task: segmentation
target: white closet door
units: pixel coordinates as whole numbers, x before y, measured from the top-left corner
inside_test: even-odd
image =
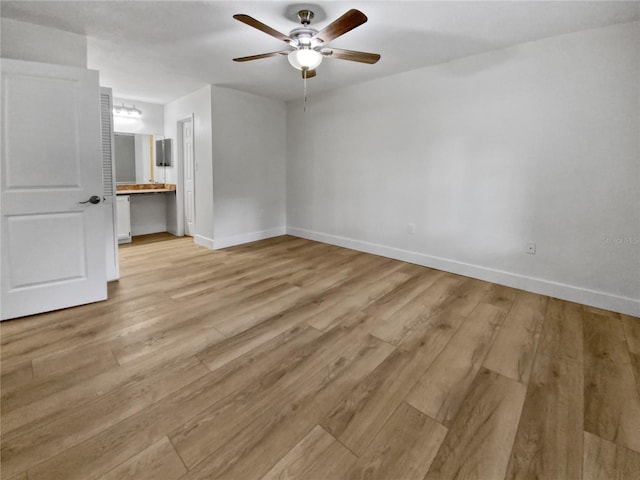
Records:
[[[0,318],[3,320],[107,299],[102,165],[100,135],[100,104],[98,72],[78,68],[2,59],[2,107],[1,111],[2,141],[0,178],[1,212],[0,224],[1,292]],[[95,203],[83,203],[93,197]]]
[[[118,242],[116,228],[117,216],[114,156],[113,148],[114,140],[112,105],[112,92],[110,88],[100,87],[101,107],[101,134],[102,156],[103,186],[103,196],[105,208],[106,275],[108,281],[119,279],[119,263]]]

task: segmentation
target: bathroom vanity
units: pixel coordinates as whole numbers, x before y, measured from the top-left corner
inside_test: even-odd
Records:
[[[173,224],[170,219],[175,218],[176,184],[166,183],[173,168],[173,162],[171,156],[171,141],[159,135],[121,133],[117,131],[114,135],[115,143],[116,180],[118,243],[130,242],[132,236],[169,231],[168,224]]]
[[[120,184],[116,185],[117,192],[118,243],[129,243],[133,236],[167,231],[167,218],[168,210],[167,205],[173,205],[176,188],[175,184]]]

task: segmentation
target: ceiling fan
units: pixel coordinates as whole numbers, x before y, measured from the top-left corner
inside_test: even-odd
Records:
[[[315,14],[310,10],[299,10],[298,15],[302,27],[295,28],[286,35],[247,15],[237,14],[232,17],[237,20],[272,36],[288,44],[293,49],[237,58],[232,59],[237,62],[243,62],[278,56],[287,56],[291,65],[302,72],[302,78],[311,78],[316,76],[316,70],[324,57],[333,58],[370,64],[375,64],[380,58],[379,54],[325,47],[327,43],[363,24],[367,21],[366,15],[355,9],[351,9],[326,27],[319,31],[309,26]]]

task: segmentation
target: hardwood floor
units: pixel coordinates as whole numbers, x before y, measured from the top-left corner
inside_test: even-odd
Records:
[[[362,479],[493,479],[516,478],[575,479],[640,479],[640,318],[621,315],[355,251],[286,236],[215,252],[194,245],[191,239],[159,235],[140,237],[121,249],[121,280],[109,285],[109,301],[1,323],[1,478],[27,480]]]

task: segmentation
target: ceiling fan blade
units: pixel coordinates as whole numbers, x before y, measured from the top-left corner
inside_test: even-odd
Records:
[[[276,38],[287,43],[291,43],[291,38],[274,29],[259,21],[247,15],[243,14],[237,14],[233,16],[233,18],[245,24],[255,28]]]
[[[301,71],[303,80],[305,78],[307,79],[315,77],[316,75],[317,74],[315,69],[311,70],[305,69],[304,69]]]
[[[240,62],[244,62],[248,61],[261,59],[266,58],[277,56],[281,56],[288,55],[290,51],[279,51],[277,52],[273,52],[256,55],[236,58],[233,59],[233,61]]]
[[[317,33],[314,37],[321,40],[325,43],[327,43],[338,37],[363,24],[367,21],[367,17],[361,12],[355,9],[351,9],[329,25]]]
[[[321,50],[321,52],[324,56],[331,57],[344,60],[353,61],[362,63],[373,64],[377,63],[381,56],[377,54],[348,50],[332,48],[326,48]]]

